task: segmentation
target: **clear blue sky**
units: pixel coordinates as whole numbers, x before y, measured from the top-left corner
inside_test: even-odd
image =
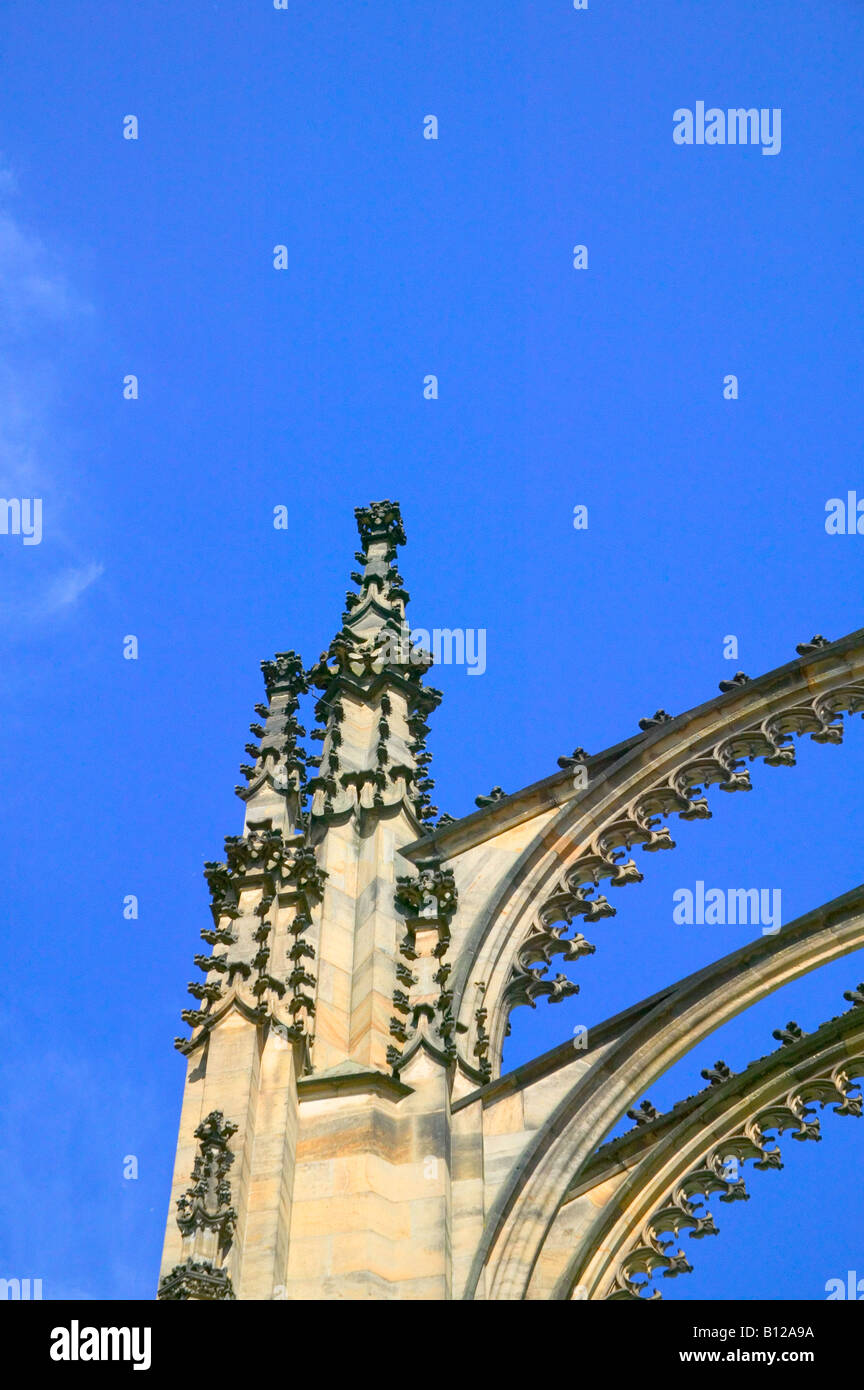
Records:
[[[201,867],[242,824],[234,787],[265,657],[292,646],[314,660],[338,626],[356,542],[352,508],[380,496],[400,499],[409,542],[401,560],[415,626],[486,628],[489,666],[482,679],[448,667],[432,674],[446,698],[431,722],[438,805],[458,816],[495,783],[510,791],[554,771],[558,754],[620,741],[660,705],[676,713],[709,697],[739,667],[753,676],[793,658],[796,642],[862,627],[862,538],[825,535],[825,500],[864,487],[860,461],[861,4],[856,2],[595,0],[581,13],[566,0],[376,0],[372,3],[152,0],[6,0],[0,26],[0,479],[3,495],[44,499],[42,545],[0,535],[0,692],[7,981],[0,1013],[4,1130],[0,1160],[0,1275],[43,1278],[46,1297],[154,1296],[184,1073],[172,1046],[209,903]],[[644,883],[617,896],[618,916],[595,929],[598,954],[578,966],[579,998],[515,1013],[509,1065],[736,947],[753,929],[674,926],[671,892],[694,883],[780,887],[786,921],[859,882],[864,731],[856,720],[842,749],[803,744],[797,770],[754,767],[752,794],[715,798],[712,822],[675,825],[676,852],[650,857]],[[717,1211],[720,1237],[694,1246],[695,1274],[663,1285],[665,1298],[824,1298],[825,1281],[864,1268],[863,1122],[827,1116],[821,1145],[783,1144],[787,1170],[753,1176],[753,1201]],[[793,1017],[807,1028],[838,1012],[863,967],[850,957],[738,1019],[650,1092],[661,1107],[698,1087],[700,1068],[721,1057],[738,1067],[772,1047],[771,1029]],[[782,150],[674,145],[672,112],[697,103],[782,109]],[[291,530],[273,530],[273,506],[290,506]],[[140,895],[140,920],[123,920],[122,899]],[[141,659],[122,660],[122,639],[137,634]],[[137,374],[141,398],[124,402],[122,379]],[[738,375],[740,399],[723,400],[723,376]],[[423,376],[439,376],[439,400],[423,400]],[[589,506],[589,530],[573,531],[575,504]],[[425,115],[438,115],[439,141],[421,138]],[[572,269],[574,244],[589,246],[588,270]],[[127,113],[141,122],[138,142],[121,138]],[[738,635],[739,661],[723,661],[725,635]],[[273,270],[274,245],[288,246],[289,269]],[[128,1154],[138,1158],[138,1181],[122,1178]]]

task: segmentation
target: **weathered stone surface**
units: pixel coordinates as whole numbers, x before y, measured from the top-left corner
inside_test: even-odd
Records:
[[[817,1106],[855,1117],[864,1106],[856,1081],[864,1072],[864,985],[846,991],[847,1011],[809,1034],[791,1023],[775,1032],[778,1047],[736,1075],[721,1061],[703,1072],[705,1089],[659,1116],[645,1097],[658,1077],[721,1023],[785,983],[864,944],[864,889],[857,889],[592,1028],[584,1046],[572,1040],[502,1077],[501,1054],[512,1007],[545,1007],[573,992],[594,951],[590,924],[615,914],[616,889],[639,882],[655,851],[674,849],[670,822],[709,819],[723,792],[750,790],[749,764],[793,766],[795,737],[838,744],[846,715],[864,712],[864,630],[832,643],[816,636],[790,664],[759,678],[723,681],[721,695],[675,718],[659,711],[623,742],[590,757],[580,747],[545,779],[506,795],[496,786],[469,816],[432,821],[426,720],[440,696],[422,681],[430,658],[412,653],[405,589],[394,562],[404,537],[398,505],[387,500],[356,512],[362,547],[340,631],[310,671],[292,651],[262,663],[268,703],[255,706],[242,835],[227,838],[224,859],[207,863],[213,922],[204,928],[187,1036],[177,1039],[187,1070],[159,1297],[174,1300],[595,1299],[649,1297],[652,1279],[687,1272],[692,1248],[722,1225],[703,1203],[745,1200],[743,1178],[727,1173],[727,1159],[778,1167],[777,1130],[801,1142],[819,1137]],[[316,690],[316,759],[303,746],[300,699]],[[637,1125],[610,1145],[607,1136],[627,1112]],[[687,1231],[686,1250],[665,1242]]]

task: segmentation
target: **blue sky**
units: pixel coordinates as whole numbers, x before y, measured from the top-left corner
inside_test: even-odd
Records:
[[[3,495],[44,499],[42,544],[0,535],[0,716],[5,733],[2,821],[9,971],[0,1020],[5,1129],[0,1156],[0,1274],[43,1278],[46,1297],[153,1297],[162,1241],[184,1068],[172,1045],[209,899],[200,868],[242,824],[233,790],[260,687],[258,661],[291,646],[313,660],[338,626],[356,542],[352,508],[382,496],[400,499],[409,541],[401,559],[415,626],[486,628],[489,664],[481,679],[449,666],[433,673],[446,698],[431,722],[437,804],[458,816],[495,783],[510,791],[548,774],[577,743],[595,751],[627,736],[660,705],[676,713],[706,699],[739,667],[754,676],[792,658],[796,642],[862,627],[862,537],[825,535],[825,501],[864,485],[860,464],[861,5],[732,0],[722,6],[594,0],[580,13],[565,0],[437,0],[437,4],[223,3],[7,0],[0,24],[0,479]],[[644,883],[617,896],[618,916],[595,929],[596,955],[578,965],[579,998],[515,1013],[510,1065],[738,946],[749,929],[674,926],[670,894],[695,882],[781,887],[786,921],[860,881],[856,793],[864,772],[864,731],[856,720],[842,749],[803,744],[797,770],[754,768],[752,794],[716,798],[712,822],[675,826],[676,852],[651,857]],[[693,1276],[664,1283],[665,1298],[823,1298],[825,1281],[863,1267],[860,1125],[828,1116],[821,1145],[786,1145],[787,1170],[753,1176],[753,1201],[718,1213],[719,1238],[698,1243]],[[807,1028],[836,1013],[864,970],[854,957],[790,988],[727,1027],[650,1092],[660,1106],[696,1089],[699,1069],[722,1056],[734,1067],[769,1050],[771,1029],[793,1017]],[[697,103],[782,109],[782,150],[674,145],[672,113]],[[122,660],[123,636],[139,636],[140,660]],[[139,921],[122,919],[127,893],[140,896]],[[574,505],[589,506],[588,531],[572,529]],[[588,245],[588,270],[572,269],[573,245]],[[276,505],[290,507],[289,531],[272,529]],[[139,376],[139,400],[122,399],[126,374]],[[738,635],[739,660],[722,659],[725,635]],[[121,138],[128,113],[139,116],[139,140]],[[726,374],[739,376],[739,400],[723,400]],[[439,140],[421,137],[428,113],[439,117]],[[138,1156],[137,1182],[121,1175],[127,1154]],[[422,397],[428,373],[439,377],[439,399]],[[288,270],[272,268],[277,244],[288,246]]]

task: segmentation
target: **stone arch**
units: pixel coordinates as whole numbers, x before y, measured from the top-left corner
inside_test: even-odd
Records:
[[[532,1138],[495,1202],[466,1287],[466,1297],[526,1298],[538,1258],[572,1181],[634,1099],[701,1040],[751,1004],[805,974],[864,945],[864,890],[863,886],[819,908],[783,928],[777,936],[759,938],[628,1011],[616,1039],[593,1067],[589,1065]]]
[[[802,660],[748,683],[676,720],[664,722],[600,758],[586,792],[570,800],[526,838],[521,854],[488,894],[467,940],[461,944],[453,981],[454,1007],[466,1032],[462,1055],[470,1059],[478,1043],[477,994],[482,988],[487,1048],[493,1074],[498,1074],[509,1013],[517,1003],[531,1003],[539,993],[561,998],[546,971],[556,955],[571,961],[593,949],[581,933],[565,934],[574,921],[587,924],[616,912],[598,888],[605,881],[615,888],[640,881],[643,876],[632,858],[624,858],[636,844],[648,853],[675,847],[666,821],[674,814],[685,820],[711,818],[706,791],[710,786],[729,792],[750,789],[750,773],[742,764],[759,758],[771,767],[795,765],[793,737],[808,734],[815,743],[842,743],[844,713],[864,713],[864,632],[859,632],[808,660]],[[451,860],[459,883],[459,858]]]
[[[577,1288],[581,1298],[644,1300],[657,1274],[670,1278],[693,1270],[686,1253],[674,1248],[681,1231],[698,1241],[719,1232],[707,1202],[713,1194],[725,1203],[749,1199],[744,1178],[729,1176],[728,1160],[766,1170],[783,1168],[780,1145],[768,1136],[788,1132],[799,1143],[822,1138],[817,1106],[830,1107],[839,1115],[861,1117],[864,1104],[859,1082],[864,1075],[864,1008],[860,1004],[794,1044],[784,1044],[774,1053],[678,1107],[682,1114],[659,1118],[656,1139],[645,1131],[635,1137],[648,1147],[617,1188],[614,1201],[599,1211],[551,1296],[568,1299]],[[604,1146],[620,1157],[627,1143]],[[601,1150],[596,1157],[601,1166],[613,1156]],[[655,1285],[647,1301],[662,1297]]]

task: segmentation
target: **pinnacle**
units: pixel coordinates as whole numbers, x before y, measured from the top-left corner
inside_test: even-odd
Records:
[[[342,616],[343,626],[309,674],[313,684],[324,690],[340,670],[354,664],[371,670],[373,666],[396,663],[427,669],[430,662],[412,654],[409,628],[404,614],[409,597],[395,563],[397,547],[406,542],[398,503],[385,500],[354,510],[363,549],[355,557],[362,570],[352,572],[351,577],[360,590],[346,593],[346,609]]]
[[[348,592],[340,630],[307,674],[308,684],[322,692],[314,712],[326,729],[314,731],[313,737],[324,737],[319,774],[308,785],[317,795],[312,815],[328,815],[352,804],[382,806],[407,797],[420,821],[427,821],[435,811],[430,804],[431,779],[426,774],[425,736],[429,731],[424,719],[440,701],[440,691],[422,685],[422,677],[432,664],[431,654],[412,644],[405,608],[410,598],[396,566],[397,548],[406,541],[398,502],[385,499],[354,510],[362,549],[356,552],[358,569],[350,575],[357,589]]]
[[[362,570],[350,575],[360,591],[347,593],[342,627],[308,674],[309,683],[326,692],[340,676],[361,683],[387,671],[417,685],[432,663],[431,655],[412,644],[405,611],[410,597],[395,564],[397,547],[406,541],[398,503],[386,499],[354,510],[363,550],[355,553]]]
[[[285,830],[290,822],[300,822],[305,794],[306,769],[311,760],[299,743],[307,732],[297,719],[300,696],[307,692],[308,686],[301,657],[295,651],[279,652],[270,660],[260,662],[268,700],[266,704],[257,703],[254,708],[259,721],[248,726],[257,742],[245,744],[245,750],[251,760],[239,768],[249,784],[234,789],[247,805],[247,819],[257,814],[269,817],[272,823]]]
[[[391,546],[395,557],[395,547],[406,543],[399,504],[386,499],[378,502],[371,502],[367,508],[354,508],[359,534],[366,550],[370,544],[380,541],[385,541]]]

